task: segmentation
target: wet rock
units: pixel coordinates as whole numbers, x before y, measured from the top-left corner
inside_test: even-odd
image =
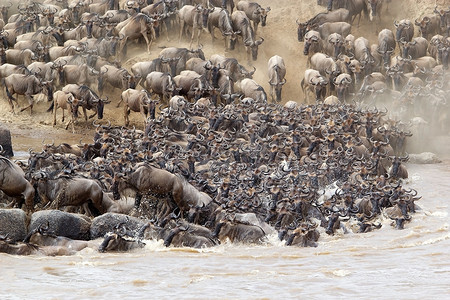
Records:
[[[26,215],[24,211],[20,209],[0,209],[0,235],[8,235],[9,238],[14,241],[22,241],[25,237],[27,233],[26,226]]]
[[[430,152],[422,152],[424,153],[416,154],[410,154],[409,157],[409,163],[420,164],[434,164],[443,162],[438,158],[439,157],[435,154]]]
[[[137,218],[122,214],[112,213],[107,213],[102,215],[95,218],[92,222],[90,233],[92,239],[102,237],[108,232],[114,231],[115,226],[121,223],[125,223],[125,226],[134,234],[144,225],[146,224],[146,221]]]
[[[72,239],[85,240],[90,240],[90,228],[91,222],[89,218],[83,215],[70,213],[65,212],[57,210],[45,210],[33,213],[29,227],[29,231],[39,227],[42,223],[45,227],[48,220],[49,226],[49,232],[61,236],[67,237]]]
[[[5,125],[1,124],[0,125],[0,155],[7,156],[5,157],[10,157],[14,156],[12,148],[11,135],[9,130]],[[3,151],[1,151],[2,149],[3,147]]]

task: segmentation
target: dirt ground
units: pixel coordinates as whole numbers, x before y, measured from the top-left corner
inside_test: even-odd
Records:
[[[271,6],[271,10],[268,15],[266,27],[259,27],[257,34],[266,40],[260,47],[258,59],[254,64],[256,71],[254,78],[269,93],[267,70],[267,62],[270,57],[276,54],[283,57],[287,66],[286,84],[283,89],[283,102],[292,100],[302,104],[303,96],[300,85],[306,65],[306,60],[303,54],[303,43],[297,42],[296,27],[296,20],[303,22],[309,19],[319,12],[325,11],[324,7],[317,6],[317,0],[280,0],[275,2],[271,0],[258,0],[263,7]],[[43,139],[49,142],[53,139],[57,143],[65,142],[78,144],[81,138],[85,142],[91,142],[94,128],[91,122],[85,123],[83,119],[77,126],[75,135],[69,130],[65,130],[61,122],[61,112],[58,111],[57,124],[54,128],[51,124],[52,120],[52,114],[45,111],[51,105],[45,100],[37,101],[31,116],[29,110],[12,114],[3,88],[0,94],[0,121],[10,128],[13,140],[13,147],[15,151],[19,150],[24,151],[30,148],[40,151]],[[388,28],[394,31],[393,21],[408,18],[412,20],[434,10],[435,1],[425,0],[396,0],[390,3],[387,12],[384,8],[381,28]],[[169,42],[162,36],[152,47],[150,55],[146,53],[146,46],[142,44],[130,44],[127,57],[123,62],[123,66],[129,70],[132,64],[139,61],[150,60],[157,57],[162,48],[174,46],[179,47],[189,47],[189,41],[185,38],[178,42],[178,32],[171,32]],[[210,33],[203,32],[200,42],[204,45],[203,49],[207,58],[216,53],[230,57],[235,57],[251,71],[251,67],[246,65],[246,54],[241,42],[235,51],[225,52],[224,43],[220,34],[216,31],[216,41],[212,45]],[[123,107],[116,108],[116,105],[120,98],[120,90],[116,89],[105,92],[114,101],[106,106],[104,121],[108,120],[115,125],[123,125]],[[371,43],[375,43],[377,37],[374,26],[363,17],[360,26],[352,28],[352,34],[356,37],[363,36],[369,39]],[[144,127],[141,118],[137,113],[131,113],[131,124],[139,128]],[[23,107],[27,102],[20,96],[18,102],[19,107]],[[438,0],[437,5],[444,5],[449,0]]]

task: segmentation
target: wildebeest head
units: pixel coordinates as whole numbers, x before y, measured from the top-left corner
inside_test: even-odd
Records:
[[[310,51],[310,47],[314,44],[318,44],[320,43],[319,36],[318,36],[314,34],[309,34],[309,31],[308,34],[305,35],[305,41],[303,54],[306,55],[308,55]]]
[[[415,25],[419,27],[419,31],[421,32],[421,36],[425,38],[427,38],[428,32],[430,29],[431,19],[428,17],[426,16],[420,21],[419,22],[417,18],[415,21]]]
[[[382,51],[378,48],[377,47],[377,52],[382,56],[383,60],[383,65],[385,66],[389,66],[391,61],[391,57],[394,51],[394,49]]]
[[[167,64],[169,67],[170,72],[169,72],[171,76],[175,76],[176,74],[177,67],[178,61],[179,61],[181,57],[169,58],[167,58],[161,57],[161,63],[163,64]]]
[[[261,36],[260,39],[255,41],[252,41],[248,40],[244,43],[246,47],[250,47],[253,61],[256,61],[257,59],[258,53],[258,49],[259,45],[263,43],[264,40]]]
[[[201,8],[202,24],[203,28],[207,28],[208,24],[207,26],[208,22],[209,14],[213,12],[215,8],[214,7],[210,8],[208,8],[204,7],[206,8]]]
[[[296,19],[297,26],[298,24],[297,31],[297,35],[299,43],[304,41],[304,37],[307,31],[308,32],[310,29],[310,27],[308,23],[309,22],[301,23],[297,20]]]
[[[98,98],[97,100],[93,100],[93,102],[96,106],[97,116],[98,119],[103,119],[104,105],[109,103],[112,101],[108,100],[108,97],[105,98],[107,99],[102,100],[104,99]]]
[[[79,106],[83,105],[82,104],[82,102],[78,99],[74,98],[72,94],[71,94],[69,98],[67,100],[70,105],[70,110],[74,119],[76,120],[78,117],[78,112]]]
[[[343,49],[343,40],[341,35],[336,33],[332,34],[328,37],[328,43],[332,44],[333,46],[334,51],[333,51],[335,60],[339,55],[340,55]]]
[[[366,0],[368,1],[371,12],[371,14],[369,16],[370,21],[374,20],[373,19],[377,14],[378,13],[377,10],[379,7],[381,1],[379,0]]]
[[[259,17],[261,24],[262,27],[266,26],[267,13],[271,10],[270,7],[268,7],[265,9],[261,7],[258,7],[255,11],[254,13]]]
[[[2,15],[2,18],[6,23],[8,19],[8,13],[9,9],[12,5],[12,2],[9,2],[8,5],[4,5],[0,6],[0,10]]]
[[[309,84],[314,87],[314,91],[316,96],[316,100],[319,100],[323,98],[326,92],[326,85],[329,83],[321,76],[319,77],[315,77],[310,79]]]
[[[333,82],[336,88],[337,96],[339,100],[339,101],[343,102],[344,100],[345,95],[349,88],[352,82],[351,76],[345,76],[349,74],[342,74],[342,76],[338,76]]]
[[[222,35],[227,36],[229,37],[229,46],[230,50],[234,50],[235,48],[236,42],[241,31],[240,30],[235,32],[234,31],[230,32],[227,32]]]
[[[394,25],[396,28],[396,40],[399,41],[403,37],[408,41],[410,41],[412,38],[414,33],[414,29],[415,28],[411,27],[412,23],[408,20],[402,20],[401,22],[395,21],[394,20]],[[412,32],[410,29],[412,28]]]
[[[450,44],[444,45],[446,44],[442,44],[438,46],[438,56],[440,60],[442,63],[444,70],[447,70],[449,67],[449,60]]]

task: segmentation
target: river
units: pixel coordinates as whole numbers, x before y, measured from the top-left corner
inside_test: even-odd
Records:
[[[101,254],[94,249],[86,249],[73,256],[59,257],[25,257],[0,254],[0,265],[1,299],[129,299],[133,298],[234,299],[326,298],[343,299],[347,297],[377,299],[395,298],[402,299],[437,299],[450,294],[450,236],[448,220],[449,211],[448,196],[450,192],[450,160],[446,159],[442,163],[433,165],[408,165],[410,177],[406,187],[416,188],[423,197],[417,203],[421,208],[406,225],[404,230],[395,230],[388,219],[379,220],[383,225],[381,229],[366,234],[340,233],[328,237],[323,231],[317,248],[285,247],[275,236],[269,238],[268,245],[256,246],[223,244],[212,249],[196,250],[185,248],[165,248],[161,242],[147,241],[145,248],[131,253]]]

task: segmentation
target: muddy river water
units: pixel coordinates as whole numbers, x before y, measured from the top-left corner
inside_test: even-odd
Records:
[[[417,203],[421,208],[406,225],[404,230],[394,230],[389,219],[379,219],[383,226],[380,230],[363,234],[338,232],[335,236],[329,236],[322,232],[318,248],[287,247],[274,236],[270,236],[267,245],[256,246],[223,244],[212,249],[196,250],[185,248],[165,248],[161,242],[147,241],[145,248],[131,253],[113,254],[100,254],[94,249],[86,249],[73,256],[59,257],[25,257],[0,254],[0,265],[1,299],[59,299],[152,298],[163,297],[232,299],[230,298],[253,299],[268,298],[272,299],[309,297],[314,299],[351,297],[375,299],[397,298],[402,299],[442,299],[450,294],[450,233],[449,229],[450,159],[444,155],[443,163],[431,165],[408,164],[410,178],[405,186],[417,189],[422,197]],[[26,148],[17,150],[17,155],[26,153]],[[32,143],[39,143],[37,138],[27,140]],[[20,146],[20,135],[16,138]]]

